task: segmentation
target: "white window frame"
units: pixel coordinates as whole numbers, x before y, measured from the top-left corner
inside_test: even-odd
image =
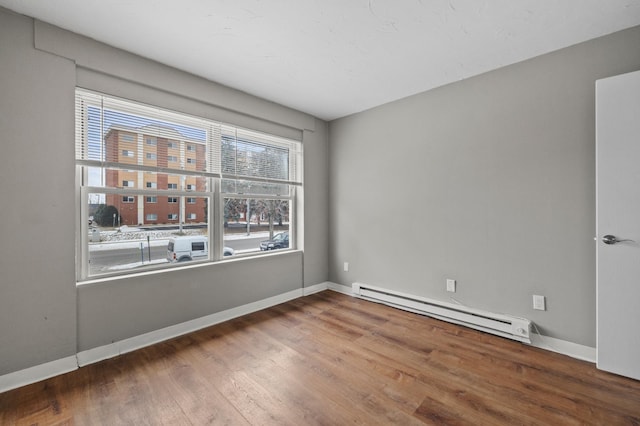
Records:
[[[148,221],[163,221],[157,212],[148,213],[141,210],[146,197],[168,197],[176,201],[181,212],[176,220],[192,219],[200,217],[193,212],[185,213],[183,203],[188,198],[205,198],[208,217],[198,219],[208,224],[209,256],[205,262],[229,261],[223,255],[224,234],[222,204],[223,198],[276,199],[289,199],[291,221],[290,230],[291,250],[295,250],[296,233],[295,212],[297,189],[302,187],[302,142],[238,128],[210,120],[190,116],[140,104],[81,89],[76,89],[76,163],[79,211],[77,246],[77,280],[79,284],[97,278],[101,279],[113,276],[129,275],[151,269],[162,270],[163,266],[151,265],[138,269],[129,269],[95,275],[89,274],[88,259],[89,228],[87,224],[89,200],[98,195],[114,195],[121,200],[125,197]],[[126,105],[128,111],[149,110],[168,114],[167,122],[174,122],[175,116],[184,117],[185,123],[193,121],[207,129],[207,142],[190,144],[179,142],[184,150],[198,153],[191,163],[202,158],[205,170],[184,170],[184,164],[167,168],[145,165],[140,158],[136,164],[108,163],[102,158],[96,159],[90,156],[92,147],[86,145],[87,123],[82,121],[84,108],[88,105],[94,108],[101,108],[105,99],[115,105]],[[230,131],[245,137],[275,146],[291,147],[291,158],[295,160],[296,167],[286,166],[295,171],[295,176],[290,174],[289,179],[263,177],[222,172],[219,161],[223,133]],[[89,170],[101,169],[104,177],[104,170],[114,169],[139,173],[138,181],[129,181],[122,187],[108,187],[103,183],[98,186],[88,185]],[[244,182],[255,181],[254,187],[267,184],[284,185],[289,188],[287,194],[248,194],[223,192],[221,186],[223,180],[231,181],[239,179]],[[195,176],[203,179],[202,187],[199,182],[197,186],[207,190],[195,190],[196,185],[191,184],[188,191],[183,179],[181,184],[168,184],[167,190],[154,187],[143,186],[142,173],[158,173],[173,176]],[[157,138],[140,137],[142,130],[138,135],[138,153],[142,155],[144,145],[157,145]],[[260,256],[260,251],[236,256],[236,258]],[[197,147],[199,143],[204,146],[203,155]],[[149,139],[156,143],[149,144]]]

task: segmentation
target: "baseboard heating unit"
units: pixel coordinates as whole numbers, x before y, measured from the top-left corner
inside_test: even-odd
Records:
[[[467,307],[463,305],[444,302],[417,296],[410,295],[360,283],[353,283],[352,287],[354,296],[371,301],[385,304],[389,306],[439,319],[496,335],[526,343],[531,343],[530,338],[531,324],[530,320],[503,314],[499,314]]]

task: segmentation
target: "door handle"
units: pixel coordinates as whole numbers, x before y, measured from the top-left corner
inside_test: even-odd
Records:
[[[616,237],[612,235],[606,235],[602,237],[602,241],[606,244],[611,245],[621,242],[634,242],[633,240],[627,239],[619,239]]]

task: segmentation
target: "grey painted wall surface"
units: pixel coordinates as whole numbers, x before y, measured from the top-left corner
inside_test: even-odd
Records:
[[[329,153],[328,146],[328,126],[326,122],[317,119],[314,133],[304,131],[304,139],[318,140],[319,142],[326,141],[327,143],[312,143],[304,145],[304,185],[305,189],[304,200],[304,239],[303,244],[305,248],[304,257],[304,282],[306,287],[321,282],[327,281],[328,277],[329,213],[329,188],[328,159]]]
[[[174,270],[82,286],[78,287],[78,351],[83,351],[232,308],[301,288],[302,272],[302,252],[292,252],[248,260],[237,260],[208,265],[195,266],[180,270]]]
[[[0,360],[0,374],[73,355],[76,348],[76,301],[74,256],[75,212],[74,181],[74,127],[73,114],[57,114],[62,110],[74,110],[75,67],[73,62],[34,51],[31,20],[2,12],[0,8],[0,177],[2,184],[2,202],[0,226]]]
[[[1,138],[0,172],[5,200],[0,228],[3,243],[0,249],[0,376],[75,354],[81,351],[277,295],[327,280],[328,124],[307,115],[190,75],[13,13],[0,8],[0,120]],[[76,222],[74,151],[74,90],[76,85],[159,105],[289,136],[304,135],[306,187],[300,214],[305,226],[304,253],[296,252],[187,268],[164,274],[153,273],[76,287],[74,266]]]
[[[350,116],[330,123],[330,280],[347,285],[358,281],[449,302],[449,294],[464,305],[526,317],[538,324],[543,334],[585,345],[595,346],[595,80],[640,69],[640,27],[636,27]],[[532,294],[547,296],[547,312],[532,310]],[[454,294],[445,292],[445,278],[457,279],[458,291]],[[343,272],[344,261],[350,262],[350,272]]]

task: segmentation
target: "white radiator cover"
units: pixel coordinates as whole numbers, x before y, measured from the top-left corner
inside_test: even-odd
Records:
[[[361,283],[353,283],[352,287],[354,296],[367,300],[381,303],[404,310],[428,316],[445,321],[457,324],[503,337],[530,344],[531,321],[527,319],[470,308],[463,305],[444,302],[394,291]]]

